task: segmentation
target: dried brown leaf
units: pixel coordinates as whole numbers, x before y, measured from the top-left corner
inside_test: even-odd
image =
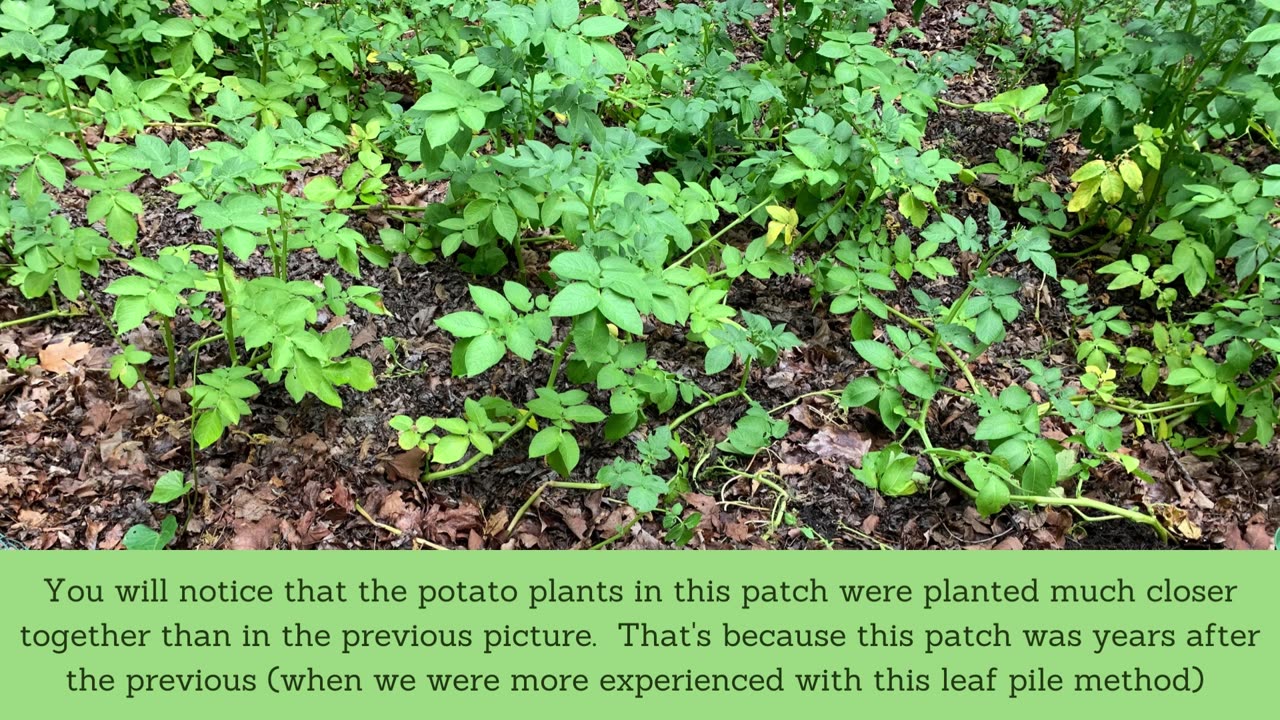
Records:
[[[48,345],[38,353],[39,364],[45,370],[59,375],[68,373],[72,370],[76,362],[84,358],[94,347],[90,344],[81,342],[73,344],[69,338],[65,338],[59,342]]]
[[[854,430],[827,425],[818,431],[804,447],[826,461],[842,465],[850,465],[860,466],[863,457],[871,446],[871,440],[864,438]]]

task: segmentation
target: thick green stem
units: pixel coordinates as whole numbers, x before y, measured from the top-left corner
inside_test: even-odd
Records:
[[[232,366],[238,365],[238,353],[236,345],[237,336],[234,331],[234,306],[228,290],[226,275],[228,267],[222,233],[218,230],[215,234],[217,257],[217,278],[224,307],[224,330]]]
[[[170,388],[176,387],[176,362],[177,362],[174,339],[173,324],[172,318],[166,317],[162,328],[163,336],[168,362],[168,384]]]
[[[112,336],[121,352],[126,351],[126,344],[114,325],[93,297],[86,293],[86,297],[89,301],[92,307]],[[153,392],[145,376],[139,373],[139,381],[146,393],[154,410],[159,415],[162,411],[161,406]]]
[[[929,328],[919,321],[897,310],[891,306],[886,305],[886,309],[893,315],[936,342],[935,348],[940,349],[950,357],[969,384],[971,391],[976,391],[979,386],[967,363],[963,361],[950,345],[943,340],[935,331]]]
[[[95,176],[99,178],[103,177],[102,173],[93,159],[90,152],[81,124],[77,121],[73,121],[74,131],[79,149]],[[71,101],[67,81],[60,80],[61,92],[66,107],[70,108],[74,107]]]
[[[274,192],[276,204],[278,220],[280,227],[280,240],[278,244],[279,254],[279,267],[277,275],[283,281],[288,281],[289,224],[289,217],[284,213],[282,188],[276,187]]]
[[[674,262],[670,267],[677,267],[681,266],[703,249],[716,241],[729,231],[745,221],[758,210],[774,200],[774,196],[770,196],[758,203],[744,214],[690,250]]]
[[[1015,502],[1051,506],[1060,506],[1091,509],[1153,527],[1162,541],[1168,541],[1168,532],[1154,516],[1137,511],[1121,508],[1111,504],[1089,498],[1025,495],[1010,495],[1010,501]],[[976,498],[979,493],[951,473],[933,452],[934,448],[927,433],[921,427],[919,434],[937,474],[971,498]]]
[[[268,81],[268,75],[270,56],[270,47],[269,49],[270,38],[267,26],[262,0],[257,0],[256,7],[256,13],[260,28],[261,41],[260,70],[259,82],[265,86]]]
[[[598,164],[588,204],[589,220],[590,227],[594,232],[597,228],[598,215],[599,213],[596,204],[597,193],[603,181],[603,168]]]
[[[446,478],[466,473],[486,455],[476,452],[459,465],[433,472],[425,473],[422,477],[423,483]],[[532,414],[531,412],[526,410],[515,420],[510,428],[494,442],[495,449],[502,446],[525,426]]]
[[[552,367],[550,371],[546,387],[553,390],[558,376],[559,372],[570,341],[570,336],[567,335],[554,352]]]
[[[538,487],[535,491],[517,511],[508,525],[506,533],[510,535],[514,530],[518,523],[543,493],[547,489],[551,488],[585,490],[591,491],[607,489],[605,485],[601,483],[567,482],[563,481],[547,481]]]
[[[590,550],[599,550],[604,548],[622,538],[634,526],[641,516],[638,512],[629,521],[624,524],[612,535],[606,539],[592,546]]]
[[[53,310],[8,321],[0,322],[0,329],[8,328],[51,318],[62,317],[69,317],[77,314],[68,311]]]
[[[682,414],[669,424],[669,428],[673,431],[680,425],[698,413],[724,401],[738,397],[746,396],[746,388],[751,368],[752,362],[749,358],[744,365],[743,373],[736,389],[710,398]]]

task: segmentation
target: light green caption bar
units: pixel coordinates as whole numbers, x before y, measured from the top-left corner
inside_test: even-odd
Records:
[[[92,707],[94,717],[228,718],[233,713],[307,712],[323,718],[371,711],[436,716],[463,712],[586,713],[625,717],[713,711],[755,717],[801,709],[843,709],[861,714],[941,712],[950,717],[988,717],[995,712],[1034,712],[1039,717],[1074,717],[1090,712],[1188,715],[1274,708],[1280,589],[1277,553],[458,553],[0,553],[4,715],[62,717]]]

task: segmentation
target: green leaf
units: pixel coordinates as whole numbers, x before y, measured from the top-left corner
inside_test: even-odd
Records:
[[[495,365],[502,360],[506,353],[506,349],[503,343],[492,334],[485,334],[471,339],[468,343],[464,356],[464,364],[467,376],[473,376],[482,373]]]
[[[710,375],[718,373],[729,367],[732,362],[734,357],[734,353],[731,346],[725,344],[721,344],[714,347],[709,350],[705,358],[704,367],[705,372]]]
[[[550,11],[551,19],[557,28],[564,30],[572,26],[577,20],[579,16],[580,10],[577,0],[551,0],[550,7]]]
[[[149,503],[165,504],[181,497],[191,490],[191,485],[185,482],[183,471],[175,470],[164,474],[157,480],[152,493],[148,499]]]
[[[1250,43],[1272,42],[1280,39],[1280,23],[1272,23],[1257,28],[1246,37],[1245,42]]]
[[[458,133],[461,127],[458,115],[451,112],[432,114],[424,124],[424,133],[430,147],[435,148],[447,145]]]
[[[1103,160],[1098,159],[1088,162],[1071,175],[1071,180],[1080,183],[1090,179],[1102,176],[1107,171],[1107,163]]]
[[[448,465],[459,461],[466,453],[471,444],[467,438],[459,435],[446,435],[434,447],[432,451],[431,460],[437,464]]]
[[[1173,386],[1183,386],[1192,384],[1201,380],[1203,376],[1193,368],[1187,367],[1176,369],[1171,371],[1166,380],[1166,384]]]
[[[897,356],[891,348],[884,344],[873,340],[859,340],[851,343],[860,356],[878,369],[887,370],[892,369],[897,364]]]
[[[582,251],[573,251],[558,254],[550,261],[550,268],[561,279],[570,280],[591,281],[599,279],[601,272],[599,264],[590,254]]]
[[[126,296],[118,298],[113,309],[113,317],[117,325],[117,331],[124,334],[141,326],[152,311],[147,296]]]
[[[36,158],[35,165],[42,177],[51,185],[61,190],[65,185],[66,181],[66,172],[62,163],[52,156],[46,154]]]
[[[1002,510],[1010,502],[1010,492],[1007,484],[1002,480],[996,477],[990,477],[983,486],[976,499],[976,507],[983,516],[990,516]]]
[[[161,550],[175,537],[177,529],[177,519],[173,516],[167,516],[161,524],[161,529],[159,533],[143,525],[136,525],[130,528],[122,539],[122,543],[127,550]]]
[[[595,309],[602,302],[601,294],[599,290],[583,282],[575,282],[562,289],[552,298],[549,309],[550,315],[554,317],[573,317],[585,314]]]
[[[841,396],[841,405],[846,408],[861,407],[866,405],[876,398],[881,392],[881,385],[875,378],[868,376],[855,379],[847,386]]]
[[[635,335],[643,335],[643,325],[641,317],[636,309],[634,302],[616,293],[610,289],[604,289],[600,295],[599,309],[610,321],[620,329]]]
[[[586,37],[602,37],[615,35],[627,27],[627,23],[619,18],[608,16],[596,16],[584,20],[579,26],[581,34]]]
[[[558,445],[557,452],[562,463],[562,468],[558,468],[562,475],[567,477],[579,463],[580,457],[580,448],[576,439],[573,434],[566,432],[561,434]]]
[[[929,399],[938,391],[935,384],[926,372],[912,365],[904,365],[898,372],[898,381],[907,392],[921,399]]]
[[[495,204],[491,216],[491,220],[496,231],[505,239],[509,241],[513,240],[516,236],[518,231],[518,221],[515,212],[510,206],[502,202]]]
[[[490,327],[489,322],[485,317],[477,313],[469,311],[461,311],[447,315],[436,320],[435,324],[456,337],[463,338],[475,337],[489,331]]]
[[[606,417],[604,413],[595,407],[588,405],[576,405],[565,408],[563,418],[575,423],[597,423],[603,421]]]
[[[327,176],[323,176],[312,179],[304,188],[303,193],[306,198],[314,202],[327,203],[336,198],[340,191],[334,178]]]
[[[1022,431],[1022,424],[1019,417],[1009,413],[1000,412],[983,419],[975,429],[974,436],[976,440],[998,440],[1014,436]]]
[[[560,442],[560,437],[563,431],[559,427],[553,426],[548,426],[539,431],[530,442],[528,452],[530,458],[543,457],[558,449]]]
[[[24,146],[16,143],[9,143],[4,145],[0,146],[0,166],[13,167],[17,167],[25,165],[33,161],[36,157],[35,153]]]
[[[502,294],[483,286],[471,285],[469,289],[470,296],[478,308],[486,317],[501,321],[509,320],[512,315],[512,308],[510,304]]]

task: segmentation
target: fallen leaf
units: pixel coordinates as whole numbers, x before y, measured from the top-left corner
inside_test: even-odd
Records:
[[[394,520],[399,517],[406,509],[406,505],[403,499],[401,491],[394,491],[386,496],[379,507],[377,515],[381,518]]]
[[[1266,550],[1273,548],[1273,535],[1267,532],[1266,525],[1266,518],[1264,514],[1260,513],[1250,519],[1246,527],[1244,534],[1244,538],[1252,549]]]
[[[855,430],[826,426],[817,432],[804,447],[824,460],[834,461],[838,464],[860,466],[863,457],[871,446],[871,440],[862,438]]]
[[[280,520],[273,516],[266,516],[256,523],[237,521],[235,525],[235,533],[230,542],[229,547],[236,550],[262,550],[271,548],[274,544],[274,530],[279,527]]]
[[[779,475],[784,476],[803,475],[808,473],[810,469],[809,464],[777,463],[776,468]]]
[[[486,520],[484,527],[484,535],[487,537],[494,537],[505,530],[509,520],[509,515],[505,508],[499,510],[494,514],[489,516]]]
[[[23,509],[18,512],[18,524],[29,529],[37,529],[45,525],[47,518],[46,513],[28,509]]]
[[[1187,511],[1171,505],[1157,505],[1153,509],[1157,518],[1166,528],[1177,536],[1190,540],[1197,540],[1201,538],[1202,532],[1198,525],[1191,520]]]
[[[424,525],[434,540],[438,541],[442,540],[455,541],[459,535],[484,526],[482,510],[476,505],[470,503],[457,508],[447,509],[435,504],[428,512]]]
[[[45,370],[59,375],[68,373],[72,370],[75,363],[82,359],[92,350],[93,346],[87,343],[71,343],[70,338],[66,338],[59,342],[48,345],[38,353],[39,364]]]
[[[1248,550],[1252,548],[1249,543],[1243,539],[1239,528],[1234,524],[1228,524],[1223,532],[1223,536],[1222,540],[1225,548],[1231,550]]]
[[[559,508],[560,514],[566,525],[575,536],[580,540],[585,538],[587,532],[588,524],[581,509],[574,507],[567,506]]]
[[[332,491],[332,500],[334,505],[348,512],[352,512],[353,504],[349,491],[341,480],[337,480]]]
[[[425,454],[420,448],[413,448],[408,451],[397,455],[385,463],[389,475],[394,479],[400,479],[413,482],[421,477]]]
[[[147,463],[146,454],[141,442],[136,440],[124,440],[122,434],[118,432],[109,437],[99,440],[98,447],[100,460],[110,469],[117,470],[130,470],[142,473],[147,471]]]

